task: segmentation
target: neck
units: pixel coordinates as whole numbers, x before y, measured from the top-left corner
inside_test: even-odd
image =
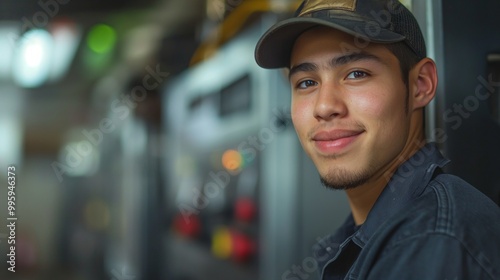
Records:
[[[364,223],[369,213],[379,196],[386,186],[392,176],[396,170],[425,144],[423,126],[421,121],[423,117],[421,113],[413,112],[418,116],[414,116],[411,121],[411,127],[408,139],[400,153],[386,166],[374,174],[373,178],[366,183],[355,188],[346,190],[350,206],[354,220],[357,225],[360,225]]]

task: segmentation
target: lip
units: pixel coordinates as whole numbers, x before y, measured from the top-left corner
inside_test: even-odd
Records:
[[[354,130],[333,130],[329,131],[322,131],[318,132],[313,135],[312,139],[317,149],[323,154],[331,155],[340,153],[346,150],[364,131]]]

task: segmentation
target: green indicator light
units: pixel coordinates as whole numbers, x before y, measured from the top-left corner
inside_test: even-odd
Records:
[[[112,50],[116,42],[117,37],[116,32],[113,28],[108,25],[102,24],[98,24],[93,27],[90,31],[87,38],[87,44],[90,49],[96,53],[101,54],[109,52]]]

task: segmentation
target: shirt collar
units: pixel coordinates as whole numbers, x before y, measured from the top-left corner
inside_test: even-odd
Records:
[[[436,168],[441,168],[450,161],[442,156],[435,144],[429,143],[424,146],[398,168],[387,185],[378,198],[371,210],[365,222],[362,226],[356,226],[352,215],[349,215],[345,221],[335,234],[326,236],[313,246],[316,258],[320,267],[325,267],[327,263],[333,261],[342,252],[342,248],[346,246],[351,241],[362,248],[380,226],[383,223],[391,216],[397,213],[408,201],[417,197],[424,191],[428,184],[432,179]]]
[[[450,161],[443,157],[434,143],[429,143],[424,146],[408,160],[398,168],[387,185],[382,192],[372,208],[365,222],[362,226],[356,226],[352,215],[349,215],[341,227],[334,234],[327,236],[314,245],[313,249],[319,267],[325,268],[327,264],[335,260],[342,251],[351,241],[362,248],[380,226],[383,223],[391,216],[397,213],[410,200],[420,195],[432,179],[435,171],[438,167],[441,168]]]

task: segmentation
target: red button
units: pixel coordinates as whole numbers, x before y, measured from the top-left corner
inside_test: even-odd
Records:
[[[195,215],[192,215],[184,217],[182,214],[179,214],[175,217],[174,222],[174,229],[180,234],[187,237],[194,237],[198,236],[201,230],[201,223],[199,217]]]
[[[247,261],[253,257],[256,251],[256,245],[254,241],[249,237],[239,232],[233,231],[232,234],[232,238],[233,250],[232,255],[233,259],[237,262],[242,263]]]
[[[235,216],[237,220],[245,222],[251,222],[255,217],[257,212],[257,208],[255,204],[254,200],[253,200],[249,198],[241,198],[236,201],[235,206]]]

